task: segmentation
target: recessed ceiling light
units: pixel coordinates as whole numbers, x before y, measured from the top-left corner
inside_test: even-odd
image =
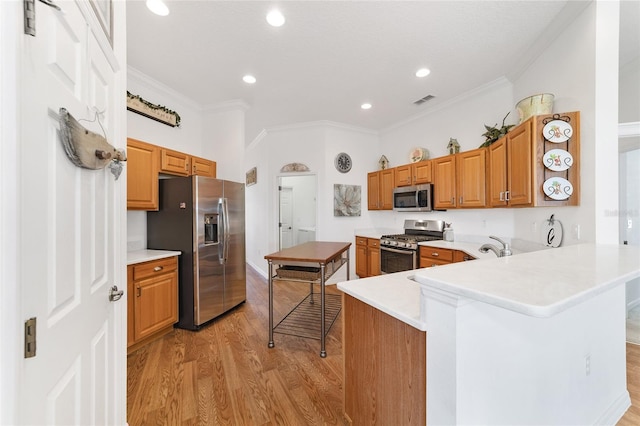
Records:
[[[280,11],[276,10],[273,10],[267,14],[266,19],[269,24],[275,27],[279,27],[283,25],[285,22],[285,18]]]
[[[373,107],[372,106],[370,103],[364,103],[361,105],[361,109],[367,110]]]
[[[160,16],[166,16],[169,14],[169,10],[167,6],[164,2],[163,0],[147,0],[146,5],[150,11]]]
[[[251,75],[246,75],[243,77],[243,81],[249,84],[253,84],[257,81],[255,77]]]
[[[418,70],[415,75],[418,77],[424,77],[430,74],[430,70],[426,68],[422,68]]]

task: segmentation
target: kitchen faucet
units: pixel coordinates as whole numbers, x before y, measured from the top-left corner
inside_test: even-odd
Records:
[[[491,244],[485,244],[480,247],[479,251],[482,253],[486,253],[490,250],[494,252],[497,257],[504,257],[512,255],[512,252],[510,248],[510,245],[499,238],[495,236],[489,236],[489,238],[493,239],[501,243],[504,246],[499,250],[495,245]]]

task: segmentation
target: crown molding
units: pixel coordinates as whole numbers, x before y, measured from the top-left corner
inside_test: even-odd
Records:
[[[203,112],[208,113],[214,113],[230,111],[235,111],[239,110],[244,112],[250,108],[250,105],[246,102],[240,99],[236,99],[213,104],[206,105],[202,108]]]
[[[472,98],[486,92],[492,91],[501,86],[506,85],[511,85],[511,82],[505,77],[503,76],[486,84],[470,90],[460,95],[435,106],[427,110],[411,116],[406,119],[391,125],[379,131],[379,134],[383,134],[406,125],[411,122],[425,117],[447,108],[449,108],[470,98]]]
[[[327,120],[319,120],[317,121],[303,122],[284,125],[274,126],[268,127],[263,130],[268,133],[286,131],[307,128],[323,127],[326,128],[334,128],[342,130],[346,130],[369,135],[377,136],[378,132],[370,129]]]
[[[164,93],[186,106],[194,109],[200,111],[202,110],[202,106],[196,102],[171,88],[138,70],[128,65],[127,70],[127,79],[136,81],[136,83],[146,87],[149,89]],[[133,94],[139,95],[137,92]],[[146,98],[149,96],[144,96],[142,97]],[[156,100],[149,100],[154,102]]]

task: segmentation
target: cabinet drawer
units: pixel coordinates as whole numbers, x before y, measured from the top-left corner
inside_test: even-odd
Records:
[[[453,251],[448,249],[444,249],[431,247],[426,247],[424,246],[420,248],[420,256],[425,258],[436,259],[445,261],[450,262],[453,260]]]
[[[421,257],[420,260],[420,268],[432,267],[442,265],[446,265],[452,263],[449,261],[440,259],[425,257]]]
[[[356,245],[367,245],[367,238],[361,237],[356,237]]]
[[[378,239],[373,239],[369,238],[367,243],[368,247],[379,248],[380,244],[380,240]]]
[[[454,254],[454,262],[459,262],[466,261],[475,260],[476,258],[462,251],[456,250]]]
[[[161,259],[133,265],[133,277],[134,281],[169,272],[177,269],[177,257],[171,257],[169,258]]]

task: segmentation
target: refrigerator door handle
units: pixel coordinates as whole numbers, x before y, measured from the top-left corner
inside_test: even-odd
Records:
[[[223,263],[227,262],[229,250],[229,241],[230,229],[228,209],[228,198],[222,198],[223,212],[224,241],[223,242]]]
[[[224,222],[226,216],[224,210],[224,199],[220,198],[218,201],[218,219],[219,221],[217,229],[218,233],[218,242],[219,246],[218,253],[219,263],[222,264],[224,263],[225,255],[225,246],[226,232]]]

